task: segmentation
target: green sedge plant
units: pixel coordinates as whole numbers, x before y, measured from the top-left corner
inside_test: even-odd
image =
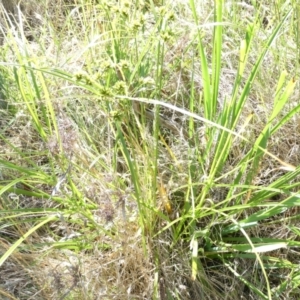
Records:
[[[222,298],[226,283],[238,281],[237,287],[260,299],[280,298],[290,294],[298,295],[299,272],[296,262],[279,256],[280,251],[294,251],[299,247],[297,219],[299,169],[272,152],[268,147],[274,136],[296,116],[300,109],[299,105],[290,108],[288,103],[298,83],[294,76],[283,69],[276,80],[271,109],[267,110],[259,132],[252,133],[251,124],[258,118],[256,111],[245,113],[264,62],[274,45],[286,31],[298,32],[292,17],[299,10],[295,2],[292,6],[276,3],[277,18],[254,59],[252,55],[263,26],[261,19],[263,7],[253,2],[257,14],[245,25],[239,47],[231,93],[224,98],[220,97],[224,56],[224,41],[232,24],[226,21],[229,14],[234,13],[234,20],[238,19],[239,6],[233,3],[229,13],[225,1],[215,0],[212,12],[205,21],[199,13],[200,3],[190,0],[188,4],[159,4],[153,1],[132,3],[125,1],[114,3],[103,1],[81,3],[77,21],[85,31],[80,37],[85,41],[84,45],[58,65],[50,66],[38,56],[31,53],[25,38],[13,39],[10,45],[16,60],[11,66],[2,66],[15,83],[19,104],[10,113],[18,126],[29,124],[31,145],[25,149],[17,145],[4,130],[0,138],[8,153],[1,158],[1,205],[0,228],[16,232],[19,238],[9,238],[9,246],[0,257],[0,267],[18,252],[31,251],[50,245],[37,243],[39,236],[45,234],[52,237],[53,242],[48,249],[48,256],[56,250],[68,250],[79,255],[97,253],[103,260],[101,272],[109,265],[111,275],[121,266],[128,272],[119,272],[110,286],[112,294],[125,298],[125,290],[133,298],[146,289],[152,299]],[[174,48],[179,35],[177,22],[188,11],[190,19],[187,23],[192,32],[187,43]],[[265,184],[256,184],[266,160],[272,160],[279,175]],[[285,237],[270,237],[262,227],[275,228],[282,224],[290,234]],[[30,199],[39,199],[39,207],[22,207]],[[71,17],[66,19],[65,29],[76,28]],[[60,237],[59,225],[74,234]],[[231,299],[237,299],[239,295],[233,290],[227,293]],[[24,119],[19,117],[15,110],[26,111]],[[197,88],[196,80],[200,73],[201,89]],[[208,27],[201,24],[209,19]],[[34,242],[26,244],[31,236]],[[178,124],[173,125],[176,118],[180,120]],[[133,254],[136,260],[132,267]]]

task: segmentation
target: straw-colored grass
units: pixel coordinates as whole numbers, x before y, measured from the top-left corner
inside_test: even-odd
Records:
[[[0,299],[192,299],[299,299],[299,172],[299,61],[300,7],[297,1],[172,1],[125,1],[60,0],[55,2],[49,1],[25,2],[8,12],[2,7],[1,18],[3,42],[0,55]]]

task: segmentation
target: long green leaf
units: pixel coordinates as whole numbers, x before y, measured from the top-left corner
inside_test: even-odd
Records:
[[[0,268],[3,264],[22,243],[33,233],[39,228],[43,226],[48,223],[57,219],[57,216],[51,216],[41,222],[29,230],[11,246],[9,248],[0,258]]]

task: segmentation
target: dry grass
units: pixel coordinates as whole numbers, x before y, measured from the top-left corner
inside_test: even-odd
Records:
[[[274,187],[273,183],[289,174],[276,159],[265,154],[257,169],[247,163],[256,157],[245,159],[245,172],[241,174],[239,182],[235,182],[243,160],[266,125],[273,110],[276,89],[281,72],[288,69],[288,78],[298,78],[299,54],[296,50],[299,27],[291,17],[270,48],[257,75],[237,123],[232,130],[242,135],[247,141],[234,137],[224,165],[210,180],[221,135],[216,131],[210,137],[206,120],[197,120],[161,104],[159,111],[155,103],[144,99],[158,99],[201,116],[205,115],[205,85],[194,17],[189,3],[172,1],[163,6],[155,1],[139,2],[135,5],[128,1],[59,1],[55,4],[40,3],[37,16],[34,5],[23,9],[25,27],[12,28],[7,24],[5,42],[1,49],[1,65],[0,84],[2,88],[0,104],[0,259],[22,237],[48,216],[55,219],[31,233],[0,266],[0,299],[233,299],[268,299],[267,280],[274,299],[298,299],[298,244],[292,245],[287,241],[299,241],[299,212],[296,204],[272,216],[260,219],[255,226],[244,229],[254,244],[259,237],[270,246],[270,250],[261,255],[266,267],[262,269],[256,252],[235,248],[246,242],[242,229],[226,233],[226,229],[258,212],[282,205],[293,192],[297,196],[299,176]],[[216,114],[211,121],[223,125],[222,116],[232,96],[240,57],[240,42],[244,39],[247,26],[256,20],[259,24],[248,59],[248,66],[237,90],[241,92],[269,37],[287,9],[283,3],[263,3],[258,14],[254,5],[248,2],[224,4],[222,62]],[[275,133],[269,136],[267,150],[282,161],[299,166],[299,112]],[[197,6],[201,35],[208,61],[214,58],[212,1],[200,1]],[[287,103],[276,118],[276,122],[298,107],[299,83]],[[292,1],[294,17],[299,13],[299,6]],[[247,177],[252,170],[256,174],[249,184]],[[275,248],[279,238],[285,247]],[[259,194],[266,187],[266,196]],[[119,98],[124,95],[134,101]]]

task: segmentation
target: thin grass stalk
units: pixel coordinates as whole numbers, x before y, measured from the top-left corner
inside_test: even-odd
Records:
[[[264,59],[272,44],[278,36],[282,28],[286,21],[289,17],[291,15],[292,9],[289,10],[289,11],[284,17],[281,22],[280,22],[272,33],[267,42],[265,47],[256,62],[253,68],[249,77],[246,82],[245,86],[237,102],[237,104],[233,113],[233,119],[232,128],[235,128],[237,122],[239,118],[248,95],[251,88],[252,83],[256,77],[259,69]],[[250,41],[253,40],[249,37],[245,39]],[[252,31],[249,33],[253,35],[253,32]],[[248,48],[249,52],[250,48]],[[240,76],[239,73],[238,76]]]
[[[219,86],[221,70],[221,65],[222,41],[222,37],[223,25],[221,24],[223,15],[222,10],[224,4],[224,0],[215,0],[214,16],[214,20],[215,26],[214,24],[213,43],[212,68],[212,97],[211,101],[213,106],[213,113],[215,116],[219,95]]]
[[[27,238],[38,229],[48,223],[57,219],[57,217],[55,216],[51,216],[47,218],[39,223],[29,230],[20,238],[0,257],[0,268],[3,264],[12,254],[26,239]]]
[[[211,85],[209,72],[208,68],[207,55],[204,48],[201,35],[201,32],[199,28],[199,22],[196,9],[195,2],[194,0],[190,0],[190,4],[193,16],[197,27],[198,47],[201,63],[202,79],[204,98],[204,114],[205,118],[211,121],[214,120],[215,114],[215,105],[212,100],[211,93]]]

